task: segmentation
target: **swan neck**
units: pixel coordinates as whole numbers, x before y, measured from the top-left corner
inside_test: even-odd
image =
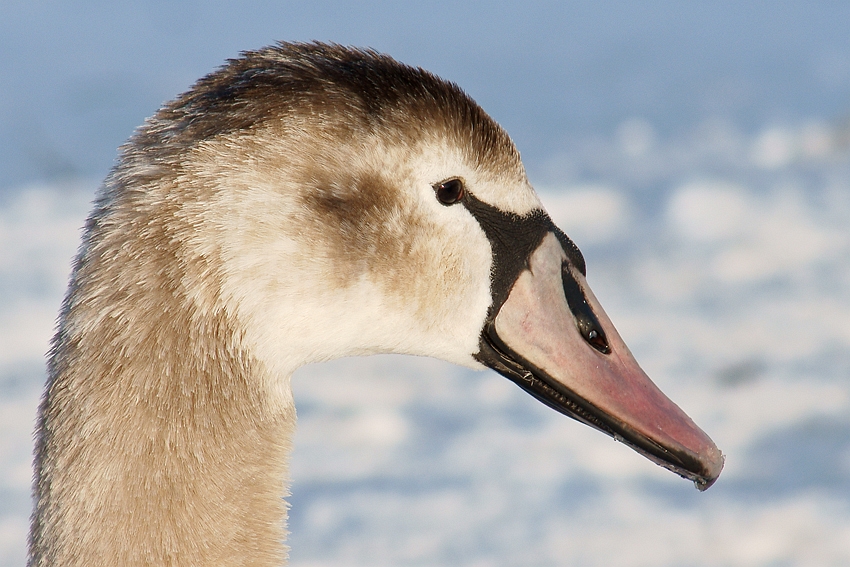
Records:
[[[145,246],[145,256],[106,235],[94,239],[91,233],[77,264],[48,364],[48,383],[39,414],[35,466],[35,509],[30,537],[30,565],[96,566],[167,565],[282,565],[286,559],[285,534],[288,455],[295,424],[294,405],[264,391],[271,382],[288,391],[288,380],[273,379],[242,342],[238,324],[218,305],[215,293],[202,293],[184,284],[192,269],[183,262],[184,278],[168,274],[175,252]]]

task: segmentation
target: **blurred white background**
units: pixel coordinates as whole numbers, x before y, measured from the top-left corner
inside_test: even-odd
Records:
[[[29,509],[31,430],[45,374],[43,361],[81,228],[95,190],[116,156],[116,148],[157,107],[238,52],[283,40],[325,40],[376,48],[459,83],[512,134],[552,216],[586,253],[590,283],[644,368],[717,442],[727,455],[727,470],[706,494],[607,438],[551,411],[493,372],[476,373],[431,360],[395,357],[352,359],[301,369],[294,379],[300,421],[295,454],[290,538],[293,565],[644,566],[844,566],[850,564],[850,44],[850,4],[838,2],[729,3],[620,2],[540,3],[420,2],[414,6],[383,2],[50,2],[1,0],[0,10],[0,565],[23,565]]]

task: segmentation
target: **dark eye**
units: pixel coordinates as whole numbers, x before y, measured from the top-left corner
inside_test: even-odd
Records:
[[[435,186],[436,196],[441,203],[445,205],[451,205],[456,203],[462,199],[464,195],[464,189],[463,182],[459,179],[450,179]]]

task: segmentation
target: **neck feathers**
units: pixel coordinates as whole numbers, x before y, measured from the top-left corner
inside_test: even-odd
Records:
[[[50,356],[48,385],[40,410],[37,433],[35,511],[31,537],[31,565],[268,565],[284,563],[286,464],[294,422],[294,407],[264,403],[265,368],[245,350],[237,324],[218,298],[215,254],[193,255],[186,248],[186,234],[192,230],[157,192],[107,191],[89,223]]]

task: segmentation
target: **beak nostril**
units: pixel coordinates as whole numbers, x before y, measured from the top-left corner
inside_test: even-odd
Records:
[[[604,354],[609,354],[611,351],[610,347],[601,331],[592,330],[585,336],[585,340],[596,350]]]
[[[575,320],[577,328],[584,339],[591,347],[603,354],[609,354],[611,350],[604,332],[597,318],[593,312],[580,285],[571,272],[569,262],[564,262],[562,266],[562,280],[565,297]]]

